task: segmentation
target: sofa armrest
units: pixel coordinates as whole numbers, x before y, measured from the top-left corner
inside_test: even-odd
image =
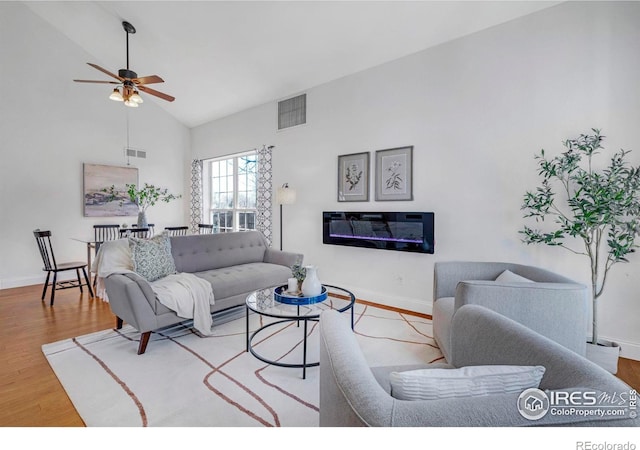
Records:
[[[586,352],[588,312],[588,289],[585,285],[566,283],[500,283],[493,281],[463,281],[457,284],[454,311],[467,304],[473,304],[483,306],[516,321],[582,355]]]
[[[147,281],[140,276],[134,273],[128,273],[124,274],[112,274],[105,279],[105,285],[111,310],[115,315],[141,332],[152,331],[158,327],[156,316],[156,297]]]
[[[270,248],[267,248],[265,252],[264,258],[263,262],[281,265],[288,267],[291,267],[296,264],[302,264],[303,260],[303,255],[298,253],[288,252]]]

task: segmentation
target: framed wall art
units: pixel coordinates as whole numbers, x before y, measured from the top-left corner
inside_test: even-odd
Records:
[[[85,217],[103,217],[126,216],[136,216],[138,212],[138,208],[136,204],[131,202],[126,192],[127,191],[126,184],[138,184],[138,168],[91,164],[83,163],[83,212]],[[109,193],[102,191],[111,187],[115,185],[115,190],[121,193],[117,198],[110,202]]]
[[[369,152],[357,153],[338,156],[338,202],[365,201],[369,201]]]
[[[412,189],[412,156],[413,146],[395,148],[376,151],[375,196],[375,201],[390,201],[413,200]]]

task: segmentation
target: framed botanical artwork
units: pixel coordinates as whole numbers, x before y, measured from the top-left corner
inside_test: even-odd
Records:
[[[369,152],[342,155],[338,157],[338,202],[364,201],[369,201]]]
[[[138,212],[138,208],[136,204],[131,201],[126,193],[127,191],[126,184],[138,184],[138,169],[130,167],[113,166],[83,163],[83,201],[84,217],[91,217],[137,216]],[[108,193],[103,190],[108,189],[113,185],[115,190],[120,193],[121,197],[115,199],[111,199]]]
[[[375,201],[390,201],[413,200],[412,187],[412,156],[413,146],[401,147],[376,151],[375,195]]]

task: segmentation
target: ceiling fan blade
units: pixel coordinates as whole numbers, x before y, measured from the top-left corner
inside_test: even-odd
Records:
[[[114,74],[107,70],[95,64],[91,63],[87,63],[87,64],[104,73],[108,75],[121,81],[124,81],[125,79],[119,76]]]
[[[81,80],[75,79],[72,81],[76,82],[89,83],[96,83],[109,84],[113,84],[117,85],[121,84],[121,83],[113,81],[108,81],[88,80]]]
[[[136,84],[145,84],[162,83],[165,81],[160,77],[156,75],[152,75],[150,76],[149,76],[134,78],[131,80]]]
[[[137,87],[144,92],[158,97],[167,101],[171,102],[175,100],[175,98],[171,96],[158,91],[154,90],[143,85],[138,85]]]

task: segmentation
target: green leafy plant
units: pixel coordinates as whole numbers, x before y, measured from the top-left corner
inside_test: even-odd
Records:
[[[563,144],[567,150],[555,158],[547,158],[543,149],[537,157],[542,184],[534,191],[526,192],[522,209],[526,211],[524,218],[533,218],[539,223],[550,217],[556,226],[554,230],[545,232],[525,226],[520,232],[524,235],[525,244],[542,244],[561,247],[588,258],[591,275],[592,315],[592,344],[598,344],[597,310],[598,300],[604,289],[609,271],[614,264],[627,261],[627,255],[634,252],[636,247],[635,240],[640,234],[640,167],[633,167],[625,159],[629,151],[621,150],[613,155],[608,165],[600,171],[593,168],[593,156],[598,155],[604,138],[597,129],[592,129],[593,134],[582,134],[576,139],[566,140]],[[577,242],[578,248],[571,247]]]
[[[298,283],[301,283],[306,277],[306,269],[299,264],[294,264],[291,268],[293,277],[297,279]]]
[[[162,201],[167,203],[173,200],[181,198],[181,195],[175,195],[168,192],[168,189],[145,183],[143,187],[139,188],[134,184],[126,184],[127,189],[126,194],[132,202],[136,204],[140,212],[145,212],[149,206],[154,206],[157,202]],[[103,189],[103,191],[108,193],[110,201],[120,199],[120,206],[123,206],[122,194],[112,185],[111,187]]]

